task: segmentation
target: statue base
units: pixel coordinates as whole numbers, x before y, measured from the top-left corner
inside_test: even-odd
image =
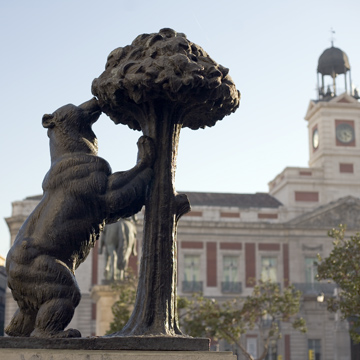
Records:
[[[77,360],[236,360],[236,356],[229,352],[209,352],[209,339],[184,337],[150,336],[132,336],[134,337],[92,338],[52,339],[38,338],[27,338],[5,337],[0,338],[0,347],[1,359],[14,360],[34,359],[43,360],[62,360],[66,359]]]
[[[158,351],[209,351],[210,340],[206,338],[195,338],[184,336],[157,336],[135,336],[113,337],[100,337],[78,338],[43,338],[21,337],[0,337],[0,349],[46,349],[87,350],[115,350]]]
[[[96,350],[92,351],[78,350],[51,350],[7,349],[1,349],[1,358],[8,360],[21,360],[25,359],[48,360],[65,360],[69,359],[74,360],[236,360],[236,355],[234,355],[230,352],[204,352],[182,351],[156,351],[152,352],[148,351],[104,351]]]

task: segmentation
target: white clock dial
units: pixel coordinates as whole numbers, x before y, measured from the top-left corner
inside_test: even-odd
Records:
[[[314,149],[317,149],[319,145],[319,133],[317,127],[315,130],[314,128],[312,139],[312,144]]]
[[[336,128],[336,138],[342,143],[346,144],[352,142],[354,139],[354,131],[353,127],[349,124],[345,123],[340,123]]]

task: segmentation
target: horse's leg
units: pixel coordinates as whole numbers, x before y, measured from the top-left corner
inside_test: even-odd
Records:
[[[109,261],[110,257],[106,249],[105,252],[105,259],[106,259],[104,271],[104,278],[107,280],[109,280]]]
[[[111,280],[115,280],[114,263],[114,251],[111,251],[110,262],[110,276]]]

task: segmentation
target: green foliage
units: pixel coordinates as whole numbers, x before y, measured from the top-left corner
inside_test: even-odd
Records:
[[[135,302],[136,293],[137,285],[137,278],[132,273],[128,273],[123,281],[116,282],[111,285],[114,292],[118,295],[118,299],[112,307],[112,312],[114,316],[114,320],[110,323],[110,327],[106,334],[111,334],[115,332],[120,331],[125,326],[129,319]]]
[[[234,298],[221,303],[214,299],[205,298],[200,294],[194,294],[192,300],[181,298],[178,301],[178,308],[180,312],[180,323],[185,333],[192,336],[201,337],[209,337],[215,340],[223,339],[232,344],[236,344],[247,358],[252,359],[243,346],[240,341],[241,335],[252,329],[257,329],[262,337],[264,348],[262,353],[259,359],[264,359],[267,353],[270,341],[281,337],[279,326],[280,321],[290,322],[294,328],[302,332],[306,332],[306,327],[304,319],[295,317],[299,311],[300,306],[301,292],[297,291],[292,287],[288,287],[281,292],[278,285],[269,281],[261,281],[255,286],[252,295],[245,298]]]
[[[236,344],[248,360],[253,360],[240,341],[241,336],[250,330],[257,329],[263,341],[264,349],[258,360],[265,359],[270,341],[281,337],[279,325],[280,321],[292,323],[293,328],[306,333],[306,327],[304,319],[295,316],[299,313],[301,294],[292,287],[285,288],[282,292],[276,283],[259,281],[254,287],[252,295],[245,298],[233,298],[221,303],[214,299],[207,298],[200,294],[194,294],[192,298],[178,297],[177,304],[180,324],[185,334],[196,337],[208,337],[216,341],[223,339],[230,344]],[[112,307],[114,319],[107,334],[119,331],[124,327],[129,318],[135,301],[137,281],[134,275],[129,275],[126,280],[113,285],[114,292],[118,294],[119,298]]]
[[[350,334],[352,338],[356,343],[360,343],[360,335],[357,330],[360,328],[360,241],[360,233],[347,239],[345,238],[346,226],[341,224],[338,229],[331,229],[328,234],[333,240],[334,247],[330,254],[327,258],[323,259],[318,255],[319,262],[317,280],[331,280],[337,284],[340,288],[337,297],[328,299],[327,304],[328,310],[333,312],[340,311],[344,319],[349,319],[353,324],[350,330]]]

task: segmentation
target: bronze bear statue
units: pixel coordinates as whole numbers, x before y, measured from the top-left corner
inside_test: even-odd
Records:
[[[81,337],[80,331],[73,329],[64,330],[71,320],[81,297],[80,291],[75,278],[75,269],[85,260],[96,241],[105,223],[112,223],[123,217],[129,217],[141,209],[145,201],[146,192],[153,175],[151,167],[155,157],[153,144],[150,138],[143,136],[138,140],[138,161],[135,167],[127,171],[112,173],[110,166],[105,160],[97,156],[97,139],[91,127],[98,119],[101,113],[97,100],[94,98],[78,106],[70,104],[60,108],[50,115],[43,115],[42,125],[47,128],[50,142],[51,166],[43,181],[43,198],[22,226],[7,256],[6,267],[8,278],[8,285],[19,308],[4,331],[11,336],[56,337]]]

